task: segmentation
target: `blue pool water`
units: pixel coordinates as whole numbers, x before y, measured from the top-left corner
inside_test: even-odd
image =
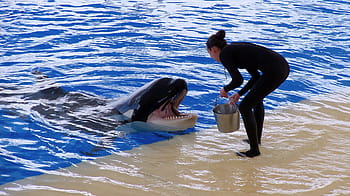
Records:
[[[303,100],[315,95],[332,92],[350,86],[350,3],[346,1],[273,1],[198,1],[128,1],[98,0],[88,1],[80,0],[72,2],[64,1],[11,1],[1,2],[0,9],[0,107],[0,185],[6,183],[78,163],[82,161],[147,144],[169,139],[175,136],[203,130],[215,124],[211,110],[222,85],[229,82],[225,77],[223,66],[210,59],[205,49],[205,42],[209,35],[221,29],[226,30],[228,41],[247,41],[263,45],[280,53],[287,59],[291,67],[291,73],[287,81],[277,90],[265,99],[266,108],[272,109]],[[199,115],[198,123],[194,128],[175,133],[142,131],[116,136],[103,135],[103,130],[83,131],[68,129],[54,122],[63,120],[46,118],[32,110],[33,106],[40,104],[40,100],[27,101],[23,99],[23,95],[37,92],[41,87],[31,72],[40,71],[50,78],[48,85],[55,84],[70,92],[77,92],[102,99],[112,99],[125,96],[147,82],[160,77],[184,78],[188,82],[189,92],[180,109],[193,112]]]

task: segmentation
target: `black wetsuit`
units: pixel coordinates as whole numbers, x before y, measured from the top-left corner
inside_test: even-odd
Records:
[[[240,86],[243,82],[243,78],[238,69],[246,69],[251,76],[250,80],[247,83],[238,93],[241,96],[248,92],[248,93],[240,103],[239,107],[249,140],[250,146],[250,150],[242,154],[251,157],[256,156],[260,154],[258,145],[260,142],[262,133],[264,117],[264,110],[263,99],[280,85],[284,81],[285,81],[289,74],[289,66],[286,60],[279,54],[269,49],[255,44],[243,42],[236,42],[238,43],[233,43],[223,48],[220,54],[220,59],[225,68],[227,69],[231,76],[232,80],[228,85],[224,86],[225,91],[227,92]]]

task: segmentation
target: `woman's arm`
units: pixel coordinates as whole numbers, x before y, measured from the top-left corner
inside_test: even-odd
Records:
[[[232,79],[230,83],[225,86],[224,85],[224,90],[227,92],[236,88],[243,84],[243,78],[237,67],[231,66],[226,66],[224,65],[228,71]]]
[[[245,94],[249,89],[251,89],[256,82],[260,77],[260,74],[258,70],[256,69],[247,69],[248,73],[252,76],[251,77],[245,86],[237,93],[241,96]]]

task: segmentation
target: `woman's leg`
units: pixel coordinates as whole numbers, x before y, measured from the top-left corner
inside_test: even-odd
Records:
[[[278,80],[274,80],[269,76],[265,76],[263,75],[256,83],[254,86],[243,99],[239,106],[239,109],[244,123],[250,146],[250,150],[245,152],[240,152],[236,155],[247,157],[254,157],[260,155],[259,146],[258,146],[261,141],[262,132],[265,112],[264,111],[263,99],[270,93],[278,87],[283,81]]]
[[[272,69],[268,75],[263,74],[256,83],[253,87],[247,94],[239,105],[239,109],[244,123],[249,141],[250,146],[250,150],[245,152],[238,152],[237,155],[242,156],[248,157],[252,157],[260,155],[259,147],[259,143],[261,143],[262,132],[263,128],[264,118],[265,113],[264,110],[263,100],[266,96],[277,88],[285,81],[289,74],[289,66],[287,62],[283,60],[284,63],[275,66],[276,69]]]
[[[256,120],[257,128],[258,144],[261,144],[261,140],[263,128],[264,118],[265,113],[264,108],[263,101],[262,101],[256,105],[253,109],[255,118]]]
[[[261,144],[261,140],[263,128],[264,118],[265,113],[264,108],[263,102],[261,102],[253,108],[253,112],[256,120],[257,126],[258,143],[259,145]],[[249,144],[249,139],[244,139],[243,141]]]
[[[240,156],[252,157],[260,155],[260,153],[258,143],[259,143],[258,138],[258,128],[257,121],[254,114],[253,109],[254,108],[257,101],[251,96],[248,95],[252,93],[248,93],[247,95],[242,101],[239,106],[239,108],[243,121],[249,141],[250,146],[250,150],[245,152],[240,152],[236,154]],[[248,98],[251,97],[253,98]]]

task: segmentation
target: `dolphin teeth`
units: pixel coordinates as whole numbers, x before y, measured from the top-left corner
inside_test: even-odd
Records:
[[[193,116],[189,115],[181,115],[179,116],[168,116],[163,119],[168,120],[172,120],[181,119],[190,118]]]

